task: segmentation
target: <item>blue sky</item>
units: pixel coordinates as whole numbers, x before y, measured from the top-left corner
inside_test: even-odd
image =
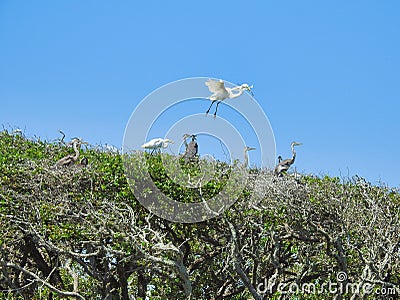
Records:
[[[164,84],[188,77],[205,77],[222,78],[231,82],[254,84],[253,93],[269,119],[275,136],[277,153],[285,157],[290,156],[289,143],[294,140],[301,141],[304,145],[298,148],[297,170],[318,175],[349,176],[357,174],[374,183],[382,181],[393,187],[400,187],[399,163],[400,59],[400,3],[396,1],[182,1],[29,1],[14,1],[2,0],[0,4],[0,122],[4,127],[23,128],[28,136],[36,135],[49,141],[58,138],[58,129],[64,130],[68,137],[79,136],[93,144],[106,143],[121,147],[125,127],[134,109],[144,97]],[[220,105],[221,117],[228,111],[227,106]],[[208,103],[204,101],[204,107],[199,114],[207,109]]]

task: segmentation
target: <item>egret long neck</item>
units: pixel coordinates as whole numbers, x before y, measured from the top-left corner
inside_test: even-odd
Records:
[[[231,94],[230,98],[236,98],[242,95],[244,91],[243,89],[240,89],[239,92],[235,93],[232,92],[237,90],[231,90]]]

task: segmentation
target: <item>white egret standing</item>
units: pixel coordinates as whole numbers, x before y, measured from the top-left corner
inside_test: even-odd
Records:
[[[248,156],[248,151],[255,150],[257,149],[252,147],[247,147],[247,146],[243,149],[244,157],[244,167],[247,168],[248,166],[249,159]]]
[[[174,143],[175,142],[169,139],[155,138],[144,144],[141,147],[145,149],[152,149],[152,154],[155,150],[159,150],[162,148],[167,148],[170,143]]]
[[[286,159],[281,161],[282,158],[280,157],[279,161],[280,161],[275,168],[274,173],[277,175],[281,176],[283,172],[286,172],[295,161],[296,155],[294,148],[296,146],[302,145],[302,143],[294,142],[292,142],[291,145],[292,154],[292,158]]]
[[[233,88],[229,88],[224,86],[224,82],[221,80],[217,81],[209,79],[205,83],[211,93],[213,93],[208,99],[212,101],[211,105],[206,112],[206,116],[208,114],[213,104],[217,101],[216,108],[214,114],[214,118],[216,117],[218,106],[221,102],[228,98],[231,99],[236,98],[242,95],[245,90],[249,91],[253,95],[251,88],[253,88],[253,85],[249,86],[248,84],[243,84],[239,86]]]

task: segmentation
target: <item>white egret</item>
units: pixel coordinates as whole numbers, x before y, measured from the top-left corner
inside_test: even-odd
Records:
[[[282,160],[282,157],[278,157],[279,162],[275,168],[274,173],[277,175],[281,176],[283,172],[286,172],[295,161],[296,155],[294,148],[296,146],[302,145],[302,143],[294,142],[292,142],[291,145],[292,154],[292,158]]]
[[[167,148],[170,143],[174,143],[175,142],[169,139],[155,138],[144,144],[141,147],[145,149],[152,149],[152,154],[155,150],[159,150],[162,148]]]
[[[242,95],[245,90],[249,91],[253,95],[251,88],[253,88],[253,85],[250,86],[246,83],[236,87],[232,88],[225,87],[224,83],[225,82],[221,80],[217,81],[209,79],[205,83],[211,93],[213,93],[208,99],[212,101],[211,105],[206,112],[206,116],[208,114],[213,104],[217,101],[216,108],[214,114],[214,118],[216,117],[218,106],[221,102],[228,98],[231,99],[236,98]]]
[[[83,142],[80,138],[75,138],[69,143],[72,144],[72,145],[75,152],[75,155],[68,155],[62,158],[56,162],[56,166],[69,166],[75,163],[78,159],[80,154],[79,150],[81,145],[84,144],[88,144],[87,142]]]

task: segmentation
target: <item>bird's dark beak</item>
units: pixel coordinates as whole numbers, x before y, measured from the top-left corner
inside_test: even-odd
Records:
[[[254,95],[251,89],[251,87],[248,87],[247,90],[254,98]]]

